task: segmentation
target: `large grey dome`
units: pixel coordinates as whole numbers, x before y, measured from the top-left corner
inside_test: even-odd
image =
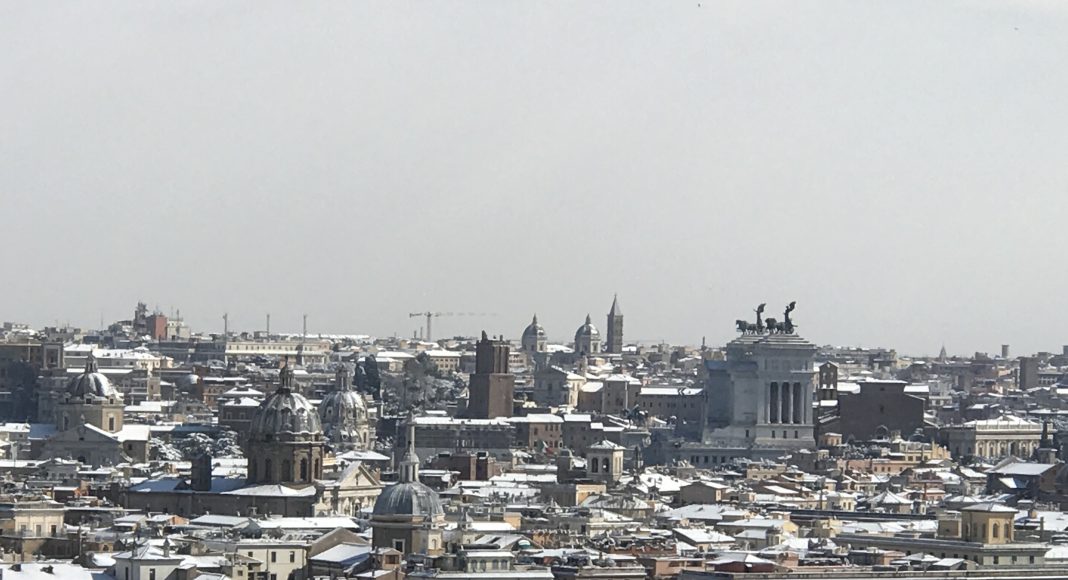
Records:
[[[283,367],[280,377],[281,384],[277,391],[263,401],[251,419],[250,435],[254,438],[285,433],[300,434],[322,434],[322,428],[318,414],[314,406],[303,396],[291,391],[292,371]]]
[[[100,372],[95,358],[91,354],[87,360],[84,372],[72,378],[68,383],[66,391],[71,398],[82,398],[89,397],[111,399],[120,399],[121,395],[114,387],[106,376]]]
[[[528,325],[522,334],[522,340],[524,343],[532,339],[537,339],[542,340],[546,339],[546,330],[538,323],[537,316],[535,315],[530,325]]]
[[[365,440],[368,421],[368,413],[363,396],[356,392],[349,390],[330,391],[319,404],[318,412],[321,424],[327,437],[335,444],[361,446],[367,444]]]
[[[575,337],[577,342],[580,338],[589,337],[599,337],[600,333],[592,323],[590,315],[587,315],[585,323],[577,329]]]
[[[373,510],[373,516],[415,516],[430,519],[444,514],[444,510],[436,493],[424,484],[417,482],[402,482],[391,485],[382,490],[375,503]]]
[[[319,406],[319,412],[322,422],[336,425],[353,421],[365,421],[367,417],[367,410],[365,401],[362,395],[353,391],[332,391],[323,398]]]

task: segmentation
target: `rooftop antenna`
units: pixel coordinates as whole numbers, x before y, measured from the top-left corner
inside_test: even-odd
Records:
[[[223,317],[224,325],[224,337],[228,337],[228,313],[224,313],[222,319]]]
[[[303,344],[306,340],[307,336],[307,321],[308,315],[303,313],[302,341]]]
[[[268,339],[270,336],[270,320],[271,316],[269,312],[266,315],[266,332]]]

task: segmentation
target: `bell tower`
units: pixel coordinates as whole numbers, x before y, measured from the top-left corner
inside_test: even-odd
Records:
[[[623,351],[623,315],[618,303],[618,296],[615,295],[609,312],[607,316],[605,352],[612,354],[621,354]]]

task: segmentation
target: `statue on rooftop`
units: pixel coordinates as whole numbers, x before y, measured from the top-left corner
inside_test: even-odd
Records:
[[[795,309],[796,303],[795,301],[791,301],[787,306],[784,313],[784,320],[782,324],[782,332],[786,334],[793,334],[795,329],[793,322],[790,317],[791,312]]]
[[[765,328],[764,323],[762,319],[762,315],[766,307],[766,303],[761,303],[755,311],[756,313],[756,332],[759,334],[764,332]]]

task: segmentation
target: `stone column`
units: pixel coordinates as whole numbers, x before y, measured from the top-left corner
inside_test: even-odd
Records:
[[[778,423],[780,419],[780,396],[778,383],[772,382],[769,386],[768,390],[769,394],[768,399],[768,423]]]
[[[785,424],[791,423],[792,419],[792,400],[790,383],[785,382],[780,385],[781,399],[782,399],[781,406],[781,422]]]
[[[804,398],[801,383],[793,383],[793,423],[800,423],[804,422]]]

